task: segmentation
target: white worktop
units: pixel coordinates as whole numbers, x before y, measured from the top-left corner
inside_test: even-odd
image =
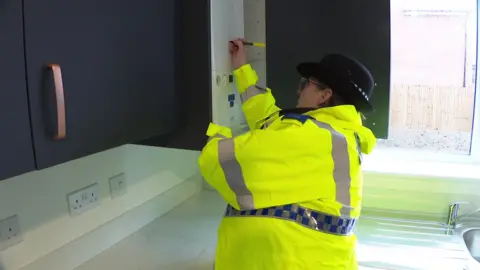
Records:
[[[216,240],[216,231],[226,205],[216,192],[205,190],[137,232],[75,270],[183,270],[212,270]],[[445,235],[440,228],[429,227],[411,223],[397,223],[364,218],[360,220],[358,232],[358,259],[362,269],[449,270],[463,269],[467,256],[462,248],[459,238]]]

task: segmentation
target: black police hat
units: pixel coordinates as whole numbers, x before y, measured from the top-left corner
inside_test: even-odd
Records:
[[[374,80],[368,69],[356,60],[340,54],[328,54],[319,62],[301,63],[296,67],[302,77],[309,78],[313,77],[329,87],[349,104],[354,105],[357,111],[364,113],[370,113],[374,111],[373,107],[370,100],[375,84]]]

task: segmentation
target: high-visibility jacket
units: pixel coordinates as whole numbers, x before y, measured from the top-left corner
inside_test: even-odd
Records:
[[[376,140],[372,132],[362,125],[361,118],[353,106],[345,105],[312,110],[302,114],[283,113],[276,105],[270,89],[255,87],[258,77],[249,64],[233,72],[243,101],[242,108],[250,128],[250,132],[234,137],[229,128],[210,123],[207,134],[210,138],[199,158],[200,169],[207,182],[217,190],[228,204],[226,212],[219,229],[215,265],[215,270],[263,270],[356,269],[354,226],[360,213],[362,194],[361,154],[370,153],[375,146]]]

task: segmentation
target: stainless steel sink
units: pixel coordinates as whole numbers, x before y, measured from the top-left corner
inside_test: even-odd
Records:
[[[467,269],[480,269],[480,228],[473,228],[467,230],[463,232],[462,236],[466,247],[471,256]]]

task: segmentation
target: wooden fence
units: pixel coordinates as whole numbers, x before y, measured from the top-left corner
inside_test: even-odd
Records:
[[[393,84],[390,100],[390,127],[398,129],[433,130],[456,132],[470,132],[472,127],[475,87],[472,85],[465,88],[461,87],[435,86]]]

